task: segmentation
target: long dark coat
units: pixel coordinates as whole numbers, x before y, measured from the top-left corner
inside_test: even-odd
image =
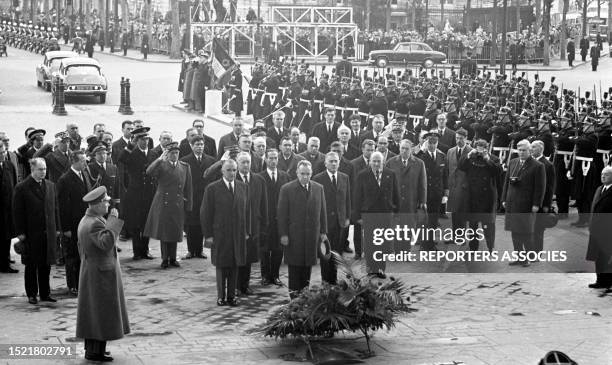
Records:
[[[71,232],[72,236],[72,240],[76,243],[76,239],[78,226],[87,208],[87,204],[83,202],[82,198],[91,190],[88,180],[82,181],[71,169],[61,176],[57,184],[58,204],[60,214],[61,232]]]
[[[53,182],[57,183],[60,177],[70,168],[70,164],[69,159],[67,155],[58,150],[56,150],[51,153],[46,155],[45,159],[47,166],[47,178]]]
[[[598,46],[597,45],[593,45],[590,50],[591,64],[595,66],[597,66],[599,62],[600,54],[600,50]]]
[[[249,224],[250,230],[249,234],[250,238],[247,243],[247,263],[253,263],[259,261],[258,250],[260,245],[261,233],[267,231],[268,205],[266,183],[263,177],[258,174],[251,173],[249,177],[248,191],[249,203],[249,216],[250,220]],[[244,182],[242,174],[238,173],[237,180]]]
[[[463,212],[467,211],[469,202],[466,189],[467,187],[465,172],[458,168],[459,162],[462,157],[466,157],[472,148],[468,145],[463,148],[461,156],[457,156],[458,148],[456,146],[449,149],[446,158],[446,163],[448,171],[448,186],[449,192],[447,206],[447,211],[452,212]]]
[[[214,241],[211,250],[211,260],[213,265],[220,268],[246,265],[246,237],[248,233],[247,227],[248,207],[248,188],[242,181],[234,181],[234,196],[228,189],[223,179],[219,179],[207,186],[200,210],[200,214],[203,234],[205,238],[213,237]]]
[[[10,161],[4,160],[0,169],[0,205],[3,209],[0,209],[0,240],[4,241],[9,240],[15,237],[15,232],[12,213],[13,211],[13,194],[16,183],[17,185],[16,169]]]
[[[114,200],[119,199],[119,188],[118,167],[111,163],[106,162],[106,169],[95,161],[92,161],[88,166],[88,171],[89,175],[92,179],[91,188],[93,189],[100,186],[104,186],[107,190],[107,194]]]
[[[157,190],[150,207],[144,231],[144,235],[164,242],[182,242],[185,219],[185,214],[192,210],[193,197],[192,190],[192,178],[189,164],[180,161],[174,166],[168,161],[164,161],[156,160],[147,167],[147,174],[156,180],[157,184]]]
[[[463,157],[459,162],[458,168],[465,172],[465,191],[468,203],[467,212],[471,221],[478,222],[485,222],[494,223],[496,217],[498,197],[498,187],[501,180],[502,168],[497,157],[492,154],[490,160],[478,159],[474,156],[471,158]]]
[[[130,143],[121,154],[119,158],[119,162],[124,164],[127,177],[127,186],[123,203],[126,230],[144,229],[148,214],[154,194],[154,184],[152,178],[146,174],[146,170],[149,165],[155,158],[151,149],[147,149],[147,156],[139,148],[134,146]]]
[[[599,261],[602,257],[609,259],[612,255],[612,246],[611,242],[612,232],[612,226],[610,218],[612,211],[612,188],[608,188],[606,192],[602,194],[602,186],[597,188],[593,201],[591,212],[592,212],[590,224],[590,233],[588,247],[586,256],[586,260],[593,261]]]
[[[205,190],[210,181],[209,181],[203,177],[204,171],[214,164],[216,161],[213,157],[209,156],[204,153],[199,164],[193,152],[180,159],[181,160],[189,165],[191,172],[192,190],[193,202],[191,211],[186,213],[185,224],[188,225],[200,225],[200,207],[202,202]]]
[[[80,338],[106,341],[119,339],[130,332],[130,328],[122,282],[120,265],[117,255],[115,243],[121,229],[121,221],[111,216],[108,221],[88,209],[78,225],[78,245],[81,262],[79,278],[76,337]]]
[[[505,226],[505,230],[520,233],[532,233],[534,229],[536,214],[532,212],[532,206],[541,207],[544,198],[546,181],[545,166],[531,157],[530,156],[519,170],[519,158],[512,159],[509,164],[508,171],[505,178],[503,191],[501,201],[506,202]],[[517,176],[521,179],[517,184],[510,184],[510,177]]]
[[[15,235],[25,235],[25,242],[26,254],[22,255],[22,263],[26,265],[31,264],[55,264],[55,249],[56,233],[60,226],[55,184],[48,180],[44,180],[43,187],[38,184],[31,175],[16,186],[13,201],[13,213],[15,228]]]
[[[319,248],[320,235],[327,232],[326,202],[323,187],[318,183],[310,180],[308,192],[303,188],[297,179],[282,186],[279,193],[279,198],[277,211],[278,229],[279,237],[288,236],[289,244],[284,249],[284,259],[287,265],[298,266],[316,266]]]
[[[386,167],[394,171],[398,180],[399,194],[399,213],[406,213],[413,214],[417,212],[418,205],[426,203],[427,195],[427,179],[425,166],[423,161],[413,156],[409,158],[407,166],[404,166],[401,156],[395,156],[387,161]]]
[[[259,243],[262,250],[274,250],[281,249],[278,233],[277,211],[280,188],[291,180],[290,179],[289,175],[284,171],[277,169],[276,179],[276,183],[273,182],[267,170],[261,171],[260,176],[264,179],[265,183],[268,212],[267,222],[268,222],[267,228],[261,238]]]

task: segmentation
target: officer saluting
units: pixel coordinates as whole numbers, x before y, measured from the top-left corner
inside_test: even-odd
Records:
[[[81,220],[78,227],[78,247],[81,260],[76,333],[76,337],[85,339],[85,358],[94,361],[113,361],[112,357],[105,355],[106,341],[119,339],[130,332],[129,322],[126,308],[120,269],[115,243],[123,226],[123,221],[118,219],[118,213],[116,209],[112,209],[107,220],[103,217],[108,211],[110,198],[107,194],[105,186],[101,186],[91,191],[82,198],[88,205],[85,215]]]

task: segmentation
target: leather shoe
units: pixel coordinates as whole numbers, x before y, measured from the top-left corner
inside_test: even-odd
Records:
[[[234,307],[238,305],[237,299],[235,298],[230,298],[227,300],[227,304],[232,307]]]
[[[28,300],[29,303],[34,305],[38,303],[37,298],[35,297],[29,297]]]
[[[57,300],[49,296],[46,297],[42,298],[41,297],[40,301],[49,302],[57,302]]]
[[[143,258],[149,260],[155,259],[155,257],[151,255],[148,253],[141,258]]]
[[[184,256],[184,259],[190,259],[196,257],[195,255],[190,252],[188,252],[187,255]]]
[[[167,269],[169,266],[169,264],[167,260],[163,260],[161,264],[161,268],[163,269]]]
[[[353,253],[353,250],[349,247],[345,247],[343,251],[346,253]]]
[[[9,261],[10,264],[14,264],[15,262],[15,260],[11,259]]]
[[[9,266],[7,268],[0,270],[0,272],[5,273],[17,273],[20,271]]]
[[[275,278],[273,282],[275,285],[280,286],[284,286],[284,284],[279,278]]]
[[[218,306],[226,306],[227,304],[227,302],[222,298],[218,298],[217,303]]]
[[[109,362],[113,361],[113,358],[109,356],[103,355],[93,355],[85,354],[85,359],[92,361],[105,362]]]
[[[272,282],[267,279],[262,279],[261,282],[261,286],[267,286],[272,284]]]
[[[521,265],[522,263],[522,261],[516,260],[517,261],[513,261],[508,264],[510,266],[514,266]]]
[[[608,288],[612,285],[606,285],[602,283],[598,282],[596,282],[588,285],[589,288],[600,289],[604,288]]]
[[[357,253],[354,255],[354,260],[360,260],[362,257],[362,255]]]
[[[197,258],[206,259],[208,258],[207,255],[206,255],[202,253],[196,255]]]
[[[250,288],[248,287],[244,290],[240,290],[240,294],[243,295],[247,296],[252,295],[254,294],[253,290]]]
[[[74,296],[78,296],[78,289],[74,288],[70,288],[69,291],[70,294]]]
[[[132,259],[135,261],[141,260],[143,257],[138,255],[134,255]]]
[[[176,267],[180,267],[181,265],[176,260],[172,260],[171,262],[170,260],[170,266]]]

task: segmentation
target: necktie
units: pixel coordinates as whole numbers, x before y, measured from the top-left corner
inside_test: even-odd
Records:
[[[602,194],[606,192],[608,190],[609,186],[604,186],[602,190]]]
[[[431,159],[434,160],[435,160],[435,156],[433,152],[430,152]]]
[[[332,183],[334,187],[337,187],[337,182],[335,174],[332,174]]]
[[[461,157],[462,153],[462,149],[460,148],[459,147],[457,155],[457,159],[459,159]]]
[[[407,167],[408,161],[407,160],[403,160],[403,163],[404,167]]]
[[[201,163],[201,156],[196,156],[197,158],[197,162],[200,163]]]
[[[381,180],[380,171],[377,171],[376,174],[376,179],[379,186],[381,185]]]
[[[84,180],[83,173],[81,172],[79,172],[79,176],[82,182],[84,182]]]
[[[245,174],[243,176],[244,182],[248,185],[249,183],[248,176],[249,175]]]
[[[332,129],[330,125],[328,125],[328,133],[331,133]]]
[[[229,189],[231,194],[233,195],[234,193],[233,183],[231,182],[229,182]]]
[[[272,179],[273,183],[276,183],[276,178],[275,173],[276,172],[272,171]]]

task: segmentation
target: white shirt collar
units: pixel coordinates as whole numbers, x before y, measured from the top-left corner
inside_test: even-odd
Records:
[[[140,147],[137,148],[140,150],[146,155],[148,154],[148,148],[146,149],[140,149]]]
[[[230,181],[229,181],[224,177],[223,176],[223,180],[226,186],[227,187],[229,188],[230,186]],[[235,182],[235,180],[231,182],[233,185]]]
[[[244,177],[246,174],[247,179],[251,180],[250,177],[250,172],[245,173],[247,174],[240,173],[241,177],[245,178]]]
[[[76,170],[71,166],[71,167],[70,169],[80,178],[82,172],[80,172]]]
[[[130,142],[130,140],[125,138],[123,135],[122,138],[126,143],[126,144]]]
[[[337,176],[338,172],[332,173],[331,171],[327,170],[326,170],[331,180],[333,175],[334,176],[335,174],[337,180]]]

